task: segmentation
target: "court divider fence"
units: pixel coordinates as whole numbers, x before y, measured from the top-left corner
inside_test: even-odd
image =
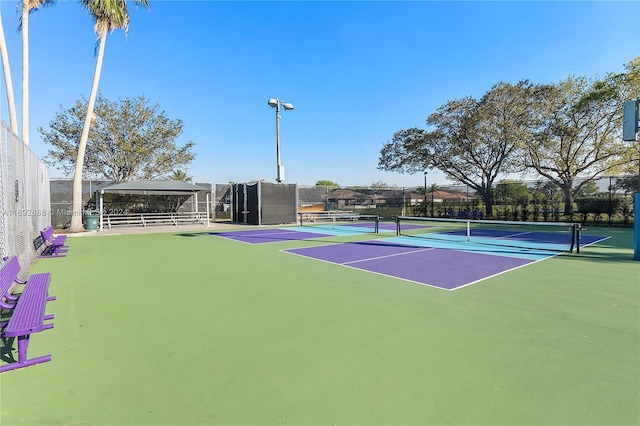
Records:
[[[232,221],[255,225],[270,225],[295,223],[297,219],[298,197],[297,184],[276,184],[259,181],[233,184],[227,193],[232,209]]]

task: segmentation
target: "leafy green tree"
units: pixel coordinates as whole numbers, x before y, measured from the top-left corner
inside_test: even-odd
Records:
[[[497,197],[502,199],[505,203],[516,203],[523,204],[532,198],[531,192],[527,186],[523,182],[514,180],[501,180],[496,186],[495,192]]]
[[[553,203],[560,201],[562,199],[559,195],[558,187],[553,182],[547,181],[539,181],[535,183],[533,190],[532,191],[533,198],[542,202]]]
[[[320,187],[325,187],[330,189],[334,189],[339,187],[338,183],[328,180],[320,180],[316,182],[315,186]]]
[[[398,187],[395,185],[389,185],[388,183],[381,181],[371,182],[370,187],[371,189],[375,190],[390,189],[394,189]]]
[[[83,173],[94,178],[120,182],[120,181],[152,179],[166,179],[172,177],[190,178],[180,169],[192,161],[194,157],[192,149],[195,144],[190,141],[183,146],[177,146],[176,140],[182,133],[183,123],[180,119],[174,120],[167,117],[157,104],[153,105],[146,97],[128,98],[117,101],[109,101],[99,96],[95,104],[94,113],[95,120],[88,138]],[[43,141],[52,147],[44,159],[49,165],[69,174],[75,170],[78,149],[82,133],[87,101],[77,101],[70,109],[62,109],[51,121],[48,129],[39,128]]]
[[[623,102],[627,100],[640,99],[640,55],[628,63],[625,67],[625,72],[608,74],[602,81],[598,82],[598,90],[593,92],[592,97],[608,97],[611,101],[612,115],[616,116],[616,120],[622,120]],[[622,155],[622,161],[618,164],[614,163],[610,173],[621,175],[632,174],[636,175],[639,173],[640,161],[640,140],[624,142],[626,149]]]
[[[537,107],[539,120],[538,125],[531,138],[523,139],[524,157],[524,165],[554,183],[563,193],[565,214],[573,214],[573,201],[577,193],[589,182],[603,175],[625,161],[622,156],[626,149],[619,136],[621,126],[620,111],[616,111],[618,102],[611,92],[603,91],[599,81],[590,81],[584,77],[570,77],[558,84],[544,86],[539,92]]]
[[[391,140],[384,145],[380,154],[378,168],[384,170],[415,173],[434,168],[439,169],[450,179],[467,185],[483,198],[488,214],[492,215],[493,195],[493,185],[499,175],[519,171],[521,167],[517,153],[521,139],[528,138],[530,130],[534,123],[530,100],[536,92],[536,87],[527,81],[522,81],[515,85],[504,83],[497,84],[479,100],[469,97],[447,102],[427,118],[427,124],[434,129],[430,131],[414,128],[396,132]]]
[[[636,175],[633,175],[624,177],[617,179],[611,190],[616,191],[621,190],[625,196],[636,192],[640,192],[640,188],[639,184],[640,180],[640,176]]]
[[[576,197],[591,197],[596,195],[601,191],[595,181],[589,181],[584,185],[580,188],[581,189],[575,193]]]
[[[169,180],[184,182],[191,182],[192,180],[192,176],[189,176],[185,171],[180,169],[175,169],[168,177]]]
[[[127,0],[80,0],[81,4],[85,6],[95,21],[95,32],[99,38],[98,51],[92,84],[81,136],[77,151],[77,156],[73,181],[72,210],[72,217],[70,227],[71,232],[83,231],[82,218],[80,214],[82,206],[82,174],[86,148],[93,116],[93,110],[97,95],[103,60],[107,34],[118,29],[124,29],[127,33],[129,24],[129,15],[127,7]],[[138,5],[149,7],[148,0],[133,0]]]

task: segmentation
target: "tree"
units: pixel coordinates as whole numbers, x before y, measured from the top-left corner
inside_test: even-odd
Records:
[[[192,181],[192,176],[189,176],[185,171],[180,169],[176,169],[168,177],[169,180],[185,182],[189,182]]]
[[[0,13],[0,55],[2,62],[4,78],[5,78],[5,85],[7,93],[7,101],[11,131],[18,136],[18,128],[14,94],[7,48],[2,21],[1,10]]]
[[[370,188],[374,190],[381,190],[388,189],[394,187],[394,185],[389,185],[388,183],[381,181],[375,181],[377,182],[373,182],[370,184]]]
[[[53,0],[22,0],[21,15],[19,27],[22,33],[22,139],[25,145],[29,145],[29,14],[38,10],[41,6],[53,4]]]
[[[596,182],[592,180],[587,183],[580,188],[580,190],[575,193],[576,198],[577,197],[592,197],[596,195],[601,192]]]
[[[638,187],[638,183],[640,179],[640,176],[636,175],[633,175],[624,177],[616,179],[616,182],[610,190],[616,191],[621,189],[625,196],[629,196],[629,195],[640,191],[640,188]]]
[[[143,96],[131,99],[127,98],[119,101],[109,101],[98,95],[94,110],[95,119],[88,137],[83,173],[94,178],[119,182],[128,180],[161,179],[182,177],[191,180],[180,168],[190,163],[194,157],[192,150],[194,143],[190,141],[180,148],[175,141],[182,134],[183,124],[181,119],[173,120],[167,117],[157,104],[153,105]],[[83,123],[87,107],[87,100],[77,101],[70,109],[63,109],[49,122],[49,129],[38,128],[44,142],[53,147],[44,159],[49,165],[69,174],[75,170],[77,154],[83,131]]]
[[[413,190],[414,192],[423,196],[423,200],[425,212],[426,212],[427,198],[427,194],[430,197],[427,199],[432,201],[432,206],[433,208],[433,203],[434,193],[439,190],[438,185],[434,183],[426,187],[424,186],[419,186],[417,187]]]
[[[335,182],[328,180],[320,180],[316,182],[315,186],[320,187],[326,187],[330,189],[334,189],[339,187],[339,184]]]
[[[493,184],[499,175],[519,171],[520,167],[516,154],[521,140],[528,137],[529,132],[534,123],[530,100],[535,93],[537,87],[526,81],[522,81],[515,85],[504,83],[497,84],[479,100],[468,97],[448,102],[427,118],[427,124],[435,129],[430,131],[414,128],[399,131],[395,133],[392,140],[383,146],[379,159],[378,168],[384,170],[406,172],[422,172],[426,169],[439,169],[450,179],[467,185],[474,190],[483,198],[488,215],[492,215],[493,195]]]
[[[531,198],[531,192],[527,186],[522,181],[510,180],[501,180],[496,186],[495,191],[498,198],[505,203],[511,203],[526,204]]]
[[[621,114],[623,102],[627,100],[640,99],[640,57],[637,57],[625,65],[625,72],[608,74],[604,80],[599,83],[601,88],[595,95],[606,95],[616,100],[612,104],[618,113]],[[623,160],[619,166],[615,165],[610,172],[613,174],[632,174],[636,175],[639,173],[640,159],[640,141],[636,140],[631,142],[624,142],[626,145],[626,150],[622,156]],[[636,182],[636,188],[639,192],[638,182]]]
[[[129,18],[126,0],[80,0],[95,20],[95,29],[99,42],[94,75],[81,137],[78,147],[73,183],[72,208],[72,215],[70,227],[70,232],[77,232],[83,230],[81,213],[82,203],[82,172],[86,147],[92,120],[94,106],[97,95],[105,48],[108,33],[118,29],[123,29],[128,32]],[[134,0],[137,5],[141,4],[149,8],[148,0]]]
[[[622,154],[626,149],[620,138],[621,118],[614,93],[606,89],[601,82],[588,80],[584,77],[570,77],[556,85],[548,85],[540,90],[537,107],[539,120],[537,129],[533,133],[531,138],[523,139],[524,157],[524,165],[551,181],[562,191],[564,198],[564,214],[573,214],[573,199],[583,186],[623,163]]]

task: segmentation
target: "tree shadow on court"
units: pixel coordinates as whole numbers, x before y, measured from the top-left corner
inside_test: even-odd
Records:
[[[591,252],[581,249],[580,253],[573,253],[563,257],[567,259],[574,260],[589,259],[596,262],[611,263],[622,263],[620,262],[628,263],[637,262],[640,266],[640,262],[634,259],[633,253],[607,252]]]

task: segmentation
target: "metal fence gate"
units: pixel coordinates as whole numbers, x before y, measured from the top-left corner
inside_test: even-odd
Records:
[[[250,183],[236,184],[232,186],[233,221],[255,225],[271,225],[291,223],[296,223],[298,202],[297,185],[293,184],[273,184],[259,181]]]

